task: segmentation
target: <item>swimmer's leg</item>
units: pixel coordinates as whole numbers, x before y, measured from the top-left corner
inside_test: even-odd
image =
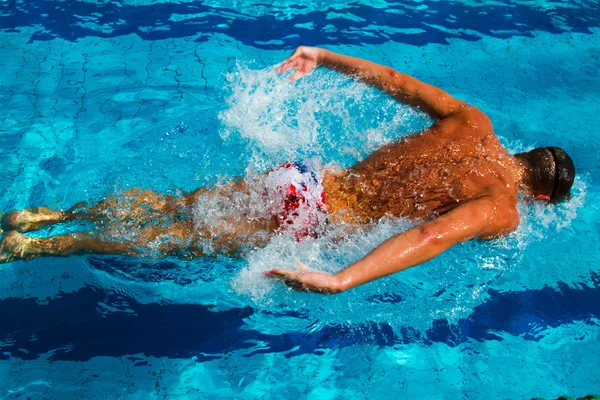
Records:
[[[151,211],[166,213],[176,213],[185,207],[187,199],[180,199],[170,196],[161,196],[149,190],[143,191],[137,188],[124,192],[118,196],[112,196],[93,205],[89,205],[84,202],[77,204],[66,211],[52,210],[47,207],[31,208],[20,210],[14,210],[6,213],[0,217],[0,229],[6,232],[13,230],[23,233],[41,229],[49,225],[77,220],[84,220],[92,222],[97,222],[106,219],[107,214],[113,214],[112,210],[118,210],[118,217],[124,220],[134,218],[142,218]]]
[[[29,260],[43,256],[67,256],[75,254],[124,255],[136,257],[143,256],[151,246],[154,250],[151,257],[158,258],[165,256],[174,256],[184,258],[196,258],[204,255],[203,249],[195,245],[194,241],[189,239],[193,234],[193,225],[184,221],[180,221],[167,227],[150,227],[140,230],[136,236],[135,240],[125,242],[117,240],[111,240],[90,232],[78,233],[45,238],[32,238],[13,230],[5,233],[4,237],[0,244],[0,263],[5,263],[17,260]]]
[[[82,201],[66,211],[49,209],[48,207],[30,208],[19,210],[13,210],[3,214],[0,218],[0,229],[6,232],[14,230],[23,233],[41,229],[49,225],[81,219],[90,220],[96,220],[98,216],[94,209]]]
[[[25,236],[15,231],[11,231],[6,233],[0,245],[0,263],[5,263],[17,260],[30,260],[42,256],[68,256],[74,254],[80,254],[87,253],[100,254],[137,255],[135,249],[130,244],[103,240],[96,237],[88,233],[81,233],[59,236],[48,238],[33,238]]]
[[[8,231],[15,230],[21,232],[26,232],[40,229],[46,226],[60,222],[62,222],[66,220],[67,213],[57,210],[52,210],[46,207],[39,207],[20,210],[15,210],[5,213],[0,220],[0,228],[4,231]]]

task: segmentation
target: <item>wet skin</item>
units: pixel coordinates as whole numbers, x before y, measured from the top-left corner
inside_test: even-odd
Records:
[[[362,259],[335,274],[319,272],[276,269],[264,272],[267,276],[278,278],[293,289],[325,293],[336,293],[425,262],[458,243],[476,238],[489,239],[507,234],[518,226],[517,189],[524,189],[524,167],[502,147],[495,135],[489,118],[478,109],[454,98],[442,90],[385,66],[315,48],[299,47],[279,68],[279,73],[294,69],[292,81],[308,74],[319,65],[348,75],[380,89],[400,101],[423,110],[438,121],[430,129],[383,147],[349,169],[324,171],[323,184],[327,198],[327,210],[333,223],[370,224],[385,216],[406,217],[426,222],[387,240]],[[233,217],[229,228],[194,226],[190,211],[200,196],[229,196],[249,190],[243,181],[233,181],[223,187],[209,190],[201,189],[179,198],[139,190],[129,193],[126,212],[116,222],[124,226],[132,223],[142,228],[134,241],[127,243],[103,239],[92,233],[68,235],[47,239],[32,239],[18,234],[54,223],[77,219],[87,219],[99,223],[100,229],[111,230],[116,218],[106,222],[106,216],[111,214],[120,200],[112,197],[92,207],[75,208],[66,212],[54,211],[43,208],[36,211],[14,211],[1,218],[2,228],[8,231],[0,247],[0,261],[8,262],[17,259],[29,259],[45,255],[66,255],[78,253],[122,254],[139,255],[139,248],[163,236],[170,237],[158,248],[165,255],[195,257],[203,255],[201,243],[209,240],[219,253],[232,254],[249,242],[263,246],[277,229],[276,218],[249,221],[243,212]]]
[[[449,212],[460,205],[485,196],[496,197],[498,207],[514,211],[517,199],[517,179],[515,162],[497,140],[490,121],[483,113],[472,107],[465,106],[462,111],[437,123],[426,131],[385,146],[350,168],[341,172],[327,174],[324,183],[328,199],[328,210],[346,222],[371,223],[387,215],[401,217],[430,219]],[[501,229],[497,232],[490,232],[491,236],[503,233]]]
[[[267,276],[278,278],[293,289],[325,293],[337,293],[430,260],[457,243],[477,238],[489,239],[507,234],[518,226],[517,189],[524,189],[526,169],[500,145],[488,117],[481,111],[437,88],[387,67],[361,59],[341,55],[321,49],[300,47],[278,68],[279,72],[296,71],[289,77],[292,81],[310,73],[319,65],[348,75],[380,89],[399,101],[422,109],[438,121],[426,131],[383,147],[348,170],[326,174],[324,181],[329,210],[335,219],[348,222],[369,223],[387,215],[426,219],[427,221],[387,240],[359,261],[334,274],[276,269],[264,272]]]

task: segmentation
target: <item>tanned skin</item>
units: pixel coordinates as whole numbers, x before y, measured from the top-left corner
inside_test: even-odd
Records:
[[[433,126],[422,132],[385,146],[350,168],[335,175],[330,174],[325,177],[324,185],[328,198],[328,211],[341,220],[368,224],[386,215],[430,220],[387,240],[362,259],[335,274],[274,269],[264,274],[279,279],[294,289],[330,293],[337,293],[428,261],[458,243],[474,239],[490,239],[504,235],[516,229],[519,223],[517,207],[517,190],[521,180],[522,167],[502,146],[494,133],[491,121],[484,113],[438,88],[384,66],[365,60],[341,55],[323,49],[300,47],[277,68],[280,73],[296,69],[289,79],[296,80],[321,66],[352,76],[387,93],[399,101],[421,109],[438,121]]]
[[[518,226],[517,189],[527,192],[526,168],[499,143],[489,119],[484,113],[438,88],[382,65],[316,48],[300,47],[277,68],[280,73],[295,69],[290,79],[295,80],[310,73],[319,66],[334,70],[374,86],[401,102],[423,110],[436,120],[435,124],[424,131],[383,147],[355,165],[345,170],[325,171],[323,184],[327,198],[327,210],[333,223],[371,224],[388,215],[426,221],[385,241],[362,259],[335,274],[308,271],[302,272],[280,269],[266,270],[265,275],[276,278],[296,290],[324,293],[337,293],[428,261],[458,243],[474,239],[492,239],[509,233]],[[127,195],[131,197],[128,214],[122,217],[124,224],[139,220],[145,227],[133,244],[102,240],[95,234],[66,235],[47,239],[29,238],[18,233],[41,228],[53,223],[79,219],[103,222],[119,200],[112,197],[92,207],[75,207],[67,212],[55,211],[44,208],[8,212],[0,221],[6,235],[0,246],[0,263],[49,255],[63,256],[80,253],[121,254],[138,255],[138,248],[166,234],[175,240],[161,244],[160,251],[167,255],[194,257],[204,255],[200,243],[209,239],[221,253],[232,254],[249,240],[262,246],[278,228],[276,218],[249,222],[243,214],[231,222],[237,229],[220,231],[195,227],[189,212],[200,196],[214,193],[225,196],[247,191],[244,181],[234,181],[221,188],[199,189],[180,198],[157,195],[149,191],[135,190]],[[159,227],[143,221],[164,218]],[[540,199],[549,199],[548,195],[528,192]]]

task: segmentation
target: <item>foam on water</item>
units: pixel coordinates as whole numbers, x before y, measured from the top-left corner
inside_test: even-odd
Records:
[[[262,246],[248,246],[244,261],[236,262],[220,256],[215,262],[178,262],[174,268],[152,270],[153,282],[144,283],[148,278],[148,265],[130,268],[120,279],[131,280],[150,293],[159,292],[162,297],[200,301],[218,288],[234,288],[237,301],[268,308],[306,310],[322,322],[384,321],[398,327],[408,325],[425,332],[435,318],[446,318],[450,323],[466,316],[488,295],[486,289],[501,277],[514,281],[520,274],[515,274],[530,246],[569,227],[585,201],[587,177],[577,177],[571,201],[557,205],[519,203],[521,223],[517,231],[504,238],[489,242],[471,242],[459,245],[427,264],[335,296],[323,296],[293,292],[280,283],[264,276],[263,271],[274,268],[294,268],[299,261],[317,270],[335,272],[361,258],[387,238],[412,226],[414,222],[398,219],[387,219],[374,226],[360,228],[344,226],[330,227],[320,238],[297,241],[294,235],[278,234]],[[317,155],[327,162],[335,160],[345,166],[361,159],[378,147],[424,128],[430,121],[425,116],[378,93],[366,86],[329,72],[319,72],[292,84],[272,69],[254,70],[240,65],[228,78],[230,95],[226,98],[228,108],[220,113],[224,141],[243,141],[251,157],[244,179],[248,192],[224,192],[215,196],[201,195],[193,213],[198,228],[207,227],[227,232],[234,228],[229,217],[260,221],[281,211],[283,193],[264,190],[275,185],[262,172],[282,162]],[[522,142],[507,143],[512,152],[524,150]],[[561,265],[549,265],[546,273],[550,274]],[[227,188],[226,180],[216,185],[217,190]]]
[[[110,257],[45,258],[3,266],[1,294],[17,310],[36,300],[45,304],[64,298],[86,302],[81,285],[96,285],[100,291],[124,293],[144,303],[154,303],[157,332],[167,304],[197,303],[236,308],[249,305],[252,313],[240,325],[237,313],[214,313],[226,324],[224,330],[213,330],[212,317],[198,323],[196,333],[181,319],[181,329],[160,336],[142,315],[134,315],[132,322],[149,328],[138,339],[140,354],[129,354],[107,336],[105,342],[90,341],[86,334],[106,326],[89,322],[96,309],[76,307],[79,319],[53,330],[63,319],[50,316],[43,305],[31,317],[42,316],[37,335],[14,340],[19,346],[1,363],[2,389],[7,397],[92,397],[95,393],[142,398],[166,397],[246,398],[276,392],[282,397],[345,398],[427,397],[478,398],[485,392],[496,398],[555,397],[565,393],[586,394],[599,384],[596,361],[600,348],[597,308],[584,304],[599,286],[579,271],[593,271],[599,265],[597,187],[597,103],[598,31],[582,12],[591,5],[569,3],[574,12],[565,13],[550,2],[492,3],[518,11],[512,17],[533,25],[508,26],[511,30],[492,31],[474,19],[477,32],[468,29],[471,24],[445,17],[435,2],[423,3],[443,22],[411,36],[391,32],[379,43],[355,28],[332,39],[325,30],[313,29],[309,39],[331,49],[398,67],[486,109],[500,135],[529,144],[558,144],[573,152],[577,167],[593,175],[580,177],[585,203],[574,208],[573,224],[559,229],[552,217],[568,214],[577,198],[537,215],[537,206],[520,205],[524,224],[514,236],[488,243],[472,242],[458,246],[430,263],[332,297],[296,293],[261,276],[261,267],[281,266],[277,245],[284,249],[292,267],[298,258],[317,268],[334,270],[361,256],[403,225],[386,230],[384,223],[335,243],[332,238],[298,243],[286,237],[276,237],[270,245],[240,261],[222,257],[189,261],[167,260],[124,268]],[[288,52],[257,49],[251,45],[255,35],[238,36],[238,41],[219,33],[184,38],[188,28],[169,24],[154,31],[152,41],[118,30],[111,40],[86,28],[63,31],[77,35],[78,40],[46,40],[38,27],[24,27],[3,33],[4,92],[5,148],[3,210],[50,204],[58,198],[63,208],[90,197],[101,197],[114,182],[162,191],[177,187],[190,190],[242,172],[238,168],[249,163],[259,173],[298,154],[318,155],[319,151],[297,151],[262,158],[264,145],[226,124],[220,129],[232,131],[226,142],[213,133],[220,131],[216,110],[233,105],[229,97],[221,104],[221,73],[231,68],[231,59],[281,60]],[[340,3],[300,1],[308,7],[289,8],[289,1],[277,0],[276,14],[268,4],[235,5],[247,15],[268,15],[255,31],[290,44],[301,40],[296,34],[284,39],[270,24],[275,16],[291,27],[289,15],[305,14],[343,29],[339,15],[367,17],[370,11],[357,3],[349,10]],[[368,129],[337,133],[331,144],[319,144],[325,164],[334,160],[346,167],[368,151],[360,147]],[[433,319],[448,316],[448,324],[471,312],[470,321],[483,324],[475,332],[451,326],[431,330],[434,338],[429,344],[402,335],[413,327],[421,331],[430,327]],[[204,350],[201,334],[214,332],[231,345],[214,360],[183,356],[179,349]],[[390,335],[372,338],[369,325],[344,324],[344,320],[382,321]],[[252,334],[239,341],[229,333],[247,329],[281,335],[276,341]],[[564,34],[544,22],[540,9],[568,22]],[[352,106],[369,120],[385,101],[376,97],[369,105]],[[35,351],[64,336],[57,344],[67,346],[32,359]],[[372,143],[384,143],[389,133],[375,126]],[[82,341],[69,340],[78,320],[84,327]],[[483,315],[476,307],[486,300],[488,286],[495,294],[483,308],[493,312]],[[182,121],[191,128],[183,134],[165,134]],[[234,290],[254,282],[264,295]],[[594,290],[559,293],[564,283]],[[135,96],[110,98],[119,89],[131,88]],[[250,267],[257,269],[242,283],[236,275]],[[389,23],[387,8],[376,15],[381,26]],[[97,261],[107,258],[115,270],[99,269]],[[495,18],[498,10],[469,0]],[[133,333],[114,323],[108,333]],[[318,329],[330,320],[343,329]],[[231,2],[215,0],[209,4],[231,8]],[[316,88],[322,83],[317,73],[309,78]],[[197,322],[200,316],[185,313],[181,315]],[[360,331],[352,337],[343,337],[348,330]],[[462,36],[453,40],[448,27]],[[417,6],[398,3],[397,10]],[[82,350],[92,358],[77,359]],[[513,307],[501,299],[517,299]],[[146,6],[147,0],[126,0]],[[168,15],[172,7],[156,8]],[[539,217],[550,219],[546,229]],[[141,7],[128,9],[132,17]],[[439,38],[447,44],[428,43]],[[505,142],[510,150],[523,150]],[[22,326],[9,331],[16,336]],[[334,15],[332,8],[346,9]],[[549,298],[551,304],[536,303]]]
[[[516,231],[504,238],[491,241],[474,241],[458,245],[430,262],[335,296],[327,296],[294,292],[279,282],[262,275],[265,270],[276,268],[296,269],[296,263],[301,262],[316,270],[335,272],[361,258],[386,239],[411,227],[416,222],[399,219],[386,219],[373,226],[366,227],[334,226],[317,239],[309,238],[299,241],[291,234],[277,234],[263,247],[251,248],[240,261],[221,256],[191,261],[167,260],[168,268],[160,264],[116,263],[116,269],[102,271],[97,259],[90,269],[102,283],[102,287],[123,291],[143,302],[149,302],[156,298],[185,303],[214,303],[217,298],[220,309],[248,304],[264,309],[301,311],[303,315],[281,319],[279,313],[260,317],[270,319],[269,331],[283,329],[290,324],[305,324],[384,322],[393,327],[409,326],[424,334],[434,320],[442,318],[454,323],[472,313],[474,307],[482,303],[488,295],[487,291],[499,278],[514,282],[518,287],[531,285],[527,281],[530,260],[542,257],[538,244],[553,245],[545,240],[557,237],[557,233],[568,230],[586,200],[586,176],[580,176],[575,182],[572,199],[564,204],[552,205],[520,203],[521,224]],[[557,282],[564,271],[564,264],[548,263],[534,276],[538,284]]]
[[[268,245],[251,253],[247,258],[248,266],[242,269],[232,282],[233,286],[238,293],[250,295],[255,302],[266,304],[272,304],[275,300],[274,295],[282,295],[282,292],[272,294],[274,280],[263,276],[262,271],[274,268],[297,269],[297,263],[303,263],[315,270],[333,273],[364,256],[371,249],[388,237],[403,230],[412,225],[409,221],[398,219],[392,219],[379,224],[373,229],[345,226],[334,227],[324,235],[316,239],[309,238],[298,242],[294,237],[280,235],[272,239]],[[280,283],[276,283],[278,287],[283,287]]]
[[[359,228],[343,226],[331,227],[320,238],[297,241],[294,235],[278,234],[262,247],[248,246],[244,259],[237,261],[224,257],[188,262],[167,259],[168,269],[164,264],[153,267],[151,263],[116,263],[118,270],[102,270],[96,260],[92,269],[103,287],[121,289],[142,302],[158,298],[181,302],[214,302],[217,296],[220,307],[237,306],[243,303],[282,310],[306,310],[304,318],[322,323],[380,321],[399,327],[408,325],[424,333],[436,318],[446,318],[450,323],[466,316],[487,296],[487,288],[501,278],[513,282],[523,280],[524,276],[518,272],[523,261],[531,246],[568,229],[586,200],[586,176],[579,176],[574,184],[572,200],[561,205],[520,204],[521,225],[518,230],[505,238],[489,242],[471,242],[459,245],[427,264],[335,296],[324,296],[292,292],[280,283],[264,276],[263,271],[274,268],[294,268],[299,261],[317,270],[335,272],[359,259],[387,238],[412,226],[414,222],[398,219],[387,219],[374,226]],[[274,186],[262,172],[282,162],[319,155],[326,163],[333,160],[348,165],[362,158],[380,146],[423,128],[430,122],[423,114],[401,105],[363,85],[329,72],[318,72],[296,83],[290,83],[270,69],[256,71],[241,66],[229,76],[228,108],[220,114],[225,142],[242,140],[252,158],[244,179],[249,193],[230,193],[226,196],[201,196],[193,214],[197,225],[227,231],[233,228],[226,219],[231,216],[260,220],[279,212],[284,201],[280,192],[265,193],[264,189]],[[561,264],[549,264],[544,271],[543,281],[554,283],[553,274],[563,270]],[[113,233],[134,241],[138,232],[132,229]],[[512,152],[524,150],[522,142],[507,143]],[[116,220],[126,207],[126,201],[114,211]],[[226,189],[227,178],[215,188]],[[276,327],[280,323],[276,315],[271,324]]]
[[[227,76],[229,95],[226,100],[228,107],[219,115],[223,124],[222,137],[226,140],[243,140],[253,152],[253,164],[259,171],[278,163],[319,154],[327,162],[331,160],[340,160],[344,163],[352,163],[379,147],[405,135],[419,131],[431,122],[424,114],[399,103],[371,88],[341,75],[326,71],[317,70],[310,76],[293,83],[289,82],[286,76],[277,75],[274,68],[255,70],[240,65],[235,71]],[[372,107],[375,101],[379,107]]]
[[[223,136],[227,141],[234,134],[245,140],[255,156],[254,161],[267,158],[271,163],[308,154],[317,154],[326,157],[333,154],[347,164],[362,158],[378,147],[424,128],[429,121],[421,114],[373,91],[366,86],[330,72],[317,71],[311,76],[292,84],[277,76],[273,69],[253,70],[240,66],[228,78],[231,93],[227,101],[229,107],[219,115],[224,125]],[[262,276],[262,271],[275,267],[294,268],[297,262],[302,262],[320,270],[334,272],[363,256],[388,237],[412,224],[401,220],[383,222],[368,230],[357,230],[338,243],[332,243],[332,234],[299,243],[288,237],[276,237],[265,248],[254,251],[248,258],[248,264],[232,282],[238,293],[249,295],[256,302],[266,304],[293,301],[294,295],[275,289],[280,286]],[[573,189],[573,201],[559,205],[548,205],[520,203],[521,224],[518,230],[507,237],[499,240],[458,246],[443,257],[428,264],[441,274],[441,263],[452,257],[460,261],[450,261],[456,269],[466,258],[481,273],[482,277],[468,276],[480,282],[468,293],[475,300],[483,289],[522,259],[521,255],[530,244],[545,237],[549,230],[557,232],[569,226],[585,200],[585,178],[578,178]],[[446,271],[442,284],[461,288],[459,292],[465,294],[466,281],[461,284],[461,273],[451,278]],[[526,150],[520,141],[512,141],[507,144],[512,153]],[[400,293],[409,297],[412,293]]]
[[[490,295],[486,291],[501,277],[518,282],[522,273],[524,257],[536,258],[537,249],[529,247],[569,227],[585,199],[585,179],[578,179],[574,187],[573,201],[555,206],[520,203],[521,223],[517,231],[501,239],[490,241],[474,241],[458,245],[426,264],[362,286],[340,295],[330,296],[297,293],[278,282],[264,276],[263,271],[273,268],[285,268],[295,270],[299,261],[319,271],[336,272],[366,255],[372,249],[391,236],[411,227],[415,223],[400,219],[390,219],[344,236],[344,226],[322,237],[296,242],[293,238],[282,236],[275,237],[265,247],[253,251],[247,258],[247,265],[233,277],[231,284],[236,292],[252,304],[277,309],[311,310],[311,314],[318,315],[321,322],[348,322],[381,321],[397,327],[408,325],[424,333],[435,319],[443,318],[452,323],[467,316]],[[545,282],[556,282],[551,279],[552,274],[564,270],[563,264],[549,264],[544,266]],[[343,240],[335,240],[341,233]]]
[[[222,249],[213,249],[212,243],[225,243],[234,251],[264,245],[269,239],[273,218],[277,218],[279,226],[278,231],[297,238],[308,235],[317,236],[326,224],[326,215],[317,203],[321,201],[322,188],[320,184],[322,167],[319,159],[315,158],[302,163],[307,172],[303,173],[295,166],[291,164],[280,166],[264,174],[259,174],[250,169],[243,180],[222,184],[210,190],[200,193],[193,208],[193,216],[196,229],[206,239],[203,248],[209,255],[215,251],[223,253]],[[289,187],[292,182],[302,188],[298,195],[303,196],[305,201],[292,211],[286,209]]]
[[[504,239],[499,240],[509,247],[514,247],[523,250],[531,244],[549,237],[549,235],[560,232],[565,229],[569,229],[575,219],[578,215],[578,210],[586,203],[586,183],[590,178],[586,175],[582,176],[577,176],[571,190],[571,200],[557,204],[546,204],[542,202],[520,202],[518,206],[520,218],[520,224],[516,231]]]

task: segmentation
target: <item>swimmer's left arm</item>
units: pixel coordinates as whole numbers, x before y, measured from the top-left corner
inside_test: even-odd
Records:
[[[358,79],[387,93],[399,101],[412,106],[420,108],[434,118],[440,120],[459,113],[464,110],[465,102],[455,98],[440,88],[426,83],[416,78],[393,69],[361,58],[351,57],[329,51],[325,49],[299,46],[289,58],[282,62],[277,71],[282,73],[292,69],[296,70],[289,78],[293,81],[309,74],[319,66],[334,70]]]
[[[297,290],[327,293],[338,293],[354,287],[426,262],[459,243],[476,238],[499,236],[513,229],[518,223],[518,212],[499,211],[496,200],[486,197],[462,205],[450,212],[430,222],[423,224],[401,233],[387,240],[363,258],[336,274],[330,274],[313,272],[309,273],[296,272],[277,269],[266,272],[266,275],[280,279],[289,286]],[[515,225],[515,214],[517,218]]]

